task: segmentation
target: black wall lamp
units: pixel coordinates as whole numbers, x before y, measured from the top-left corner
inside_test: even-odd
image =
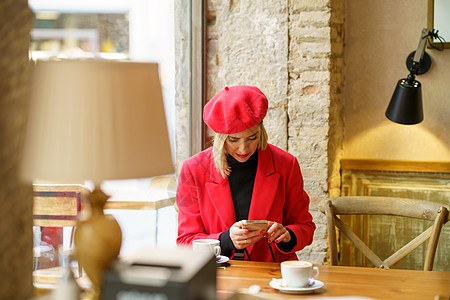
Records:
[[[421,83],[415,79],[415,75],[420,75],[426,73],[429,69],[431,65],[431,57],[425,52],[425,48],[427,45],[428,37],[438,38],[442,42],[443,39],[438,35],[438,31],[431,31],[425,27],[422,31],[417,50],[409,55],[406,62],[407,67],[410,73],[407,77],[399,80],[393,94],[385,114],[388,119],[396,123],[408,125],[419,124],[423,119],[423,115],[422,96]]]

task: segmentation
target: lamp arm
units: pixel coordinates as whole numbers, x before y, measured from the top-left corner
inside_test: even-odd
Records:
[[[420,40],[414,56],[413,61],[415,63],[420,64],[421,61],[425,52],[425,48],[427,44],[427,37],[428,37],[430,32],[429,29],[425,28],[422,31]]]
[[[410,73],[407,77],[407,83],[412,84],[415,79],[415,75],[417,74],[420,67],[421,62],[425,52],[425,48],[427,44],[427,36],[428,38],[430,32],[428,28],[423,28],[417,49],[416,49],[412,65],[410,69]]]

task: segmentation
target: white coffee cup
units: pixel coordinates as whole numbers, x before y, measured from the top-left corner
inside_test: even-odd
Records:
[[[281,263],[281,272],[284,283],[289,287],[296,288],[305,287],[309,285],[309,280],[317,278],[319,274],[319,270],[317,267],[313,267],[312,263],[305,261],[285,261]],[[316,273],[313,277],[313,271],[316,271]]]
[[[220,245],[220,241],[219,240],[211,239],[199,239],[193,241],[193,247],[194,251],[208,249],[211,253],[215,255],[216,257],[220,255],[221,251]]]

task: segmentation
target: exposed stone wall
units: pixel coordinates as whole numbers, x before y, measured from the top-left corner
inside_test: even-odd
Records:
[[[310,210],[313,215],[317,227],[315,232],[313,244],[300,252],[301,257],[317,263],[323,263],[326,255],[326,226],[322,216],[317,210],[317,203],[327,195],[328,189],[328,156],[330,97],[330,60],[331,54],[330,27],[331,12],[327,1],[291,1],[289,9],[289,34],[290,38],[289,51],[289,104],[288,108],[289,120],[289,152],[298,158],[304,176],[305,188],[309,195],[311,200]]]
[[[305,180],[305,188],[311,199],[310,209],[317,226],[313,244],[300,252],[299,256],[319,264],[325,263],[327,247],[325,219],[317,210],[317,203],[328,195],[339,196],[339,158],[341,154],[342,134],[343,36],[344,8],[344,0],[330,1],[295,0],[259,1],[244,0],[234,1],[209,0],[207,10],[208,19],[207,34],[207,98],[209,99],[226,85],[246,84],[259,86],[269,99],[269,110],[265,123],[269,136],[269,142],[287,150],[298,158]]]
[[[190,95],[189,72],[189,55],[190,57],[189,48],[190,46],[189,41],[190,37],[189,28],[190,28],[188,10],[189,12],[187,1],[183,0],[174,0],[174,16],[175,14],[174,35],[175,41],[174,46],[176,63],[175,72],[175,93],[176,135],[176,162],[175,167],[177,173],[181,168],[182,164],[185,159],[189,158],[190,150],[190,139],[189,135],[190,125],[190,108],[189,99]]]
[[[288,32],[289,28],[288,19],[288,1],[284,0],[260,1],[233,1],[209,0],[207,9],[208,13],[207,40],[207,100],[213,96],[227,85],[257,85],[269,99],[269,110],[264,122],[269,135],[270,143],[274,144],[283,149],[287,150],[288,144],[287,132],[288,86]]]
[[[32,16],[27,0],[8,0],[0,2],[0,156],[0,286],[0,299],[29,299],[33,296],[32,275],[32,245],[33,241],[32,230],[32,188],[31,184],[27,187],[20,183],[18,171],[20,160],[20,153],[23,145],[25,122],[28,103],[29,71],[28,53]]]

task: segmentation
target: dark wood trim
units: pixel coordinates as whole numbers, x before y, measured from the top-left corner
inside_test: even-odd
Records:
[[[447,161],[443,162],[410,161],[392,160],[379,160],[357,159],[341,159],[341,170],[363,170],[386,171],[409,172],[437,173],[450,173],[450,162]]]

